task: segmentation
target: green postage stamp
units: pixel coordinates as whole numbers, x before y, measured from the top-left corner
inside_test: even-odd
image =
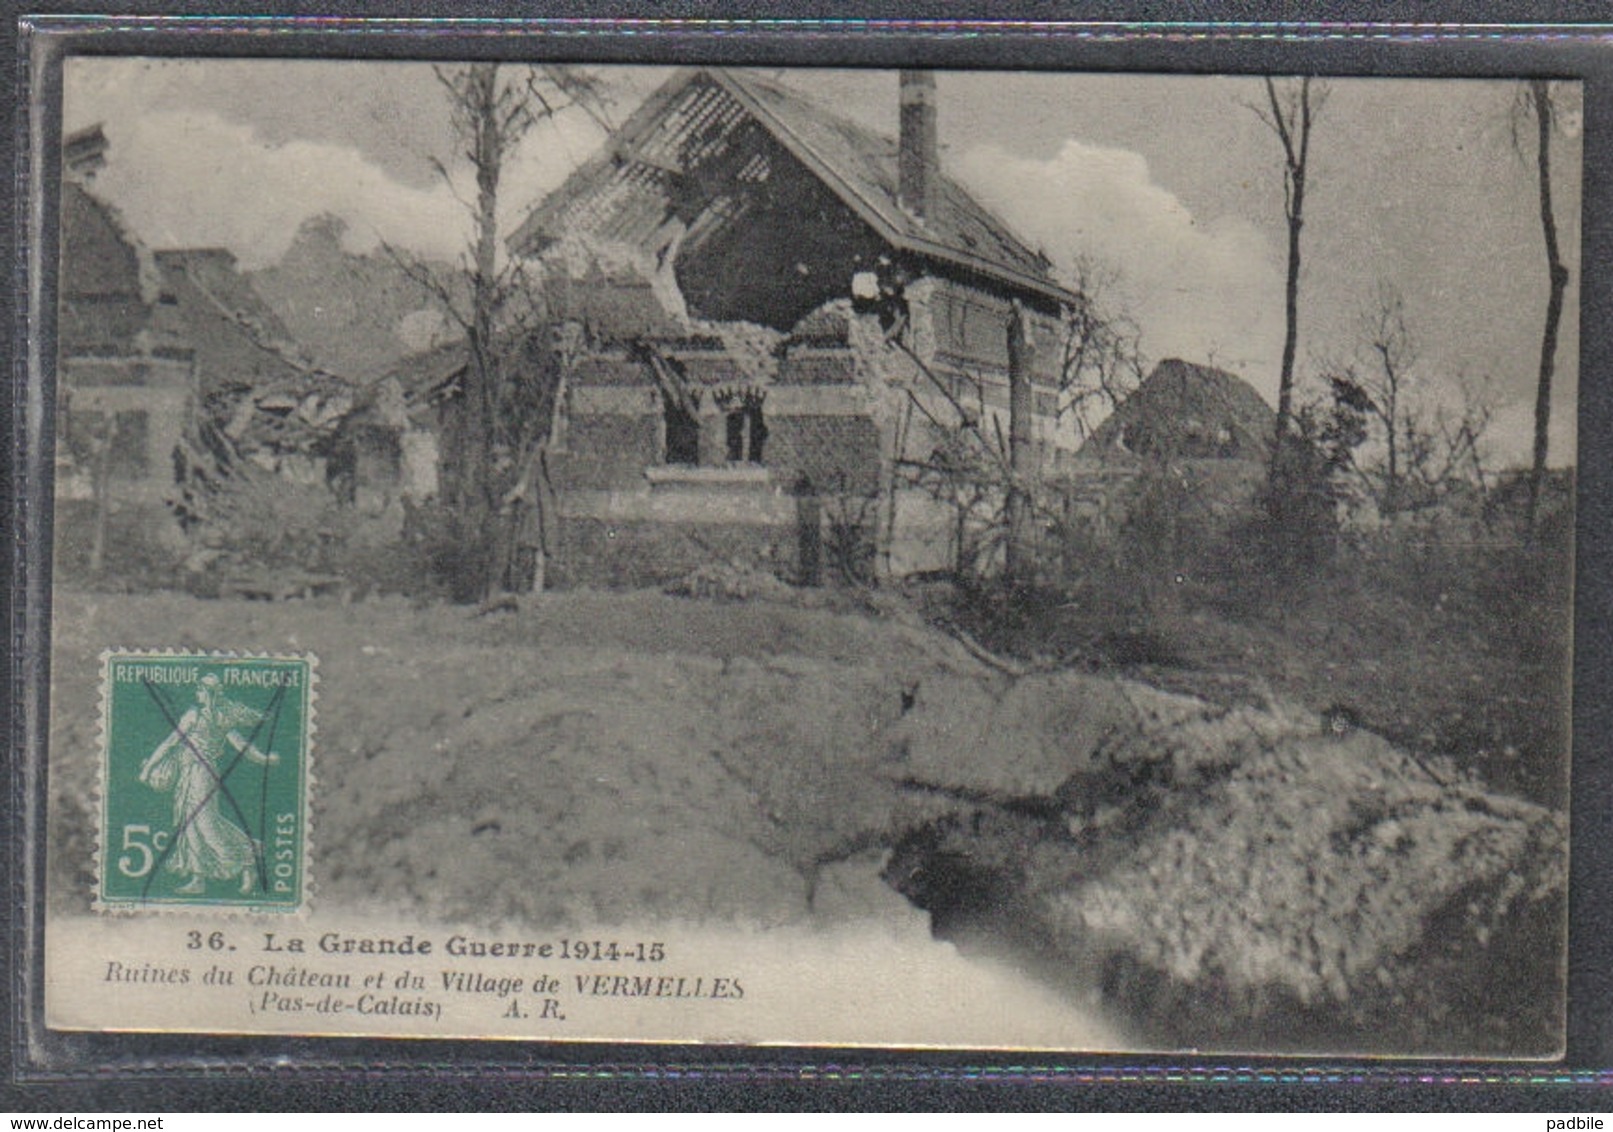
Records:
[[[102,762],[97,907],[108,910],[221,908],[246,911],[295,912],[302,909],[308,892],[308,798],[314,702],[315,659],[310,655],[270,656],[115,651],[102,654]]]

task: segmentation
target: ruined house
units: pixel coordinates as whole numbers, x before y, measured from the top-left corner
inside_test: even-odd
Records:
[[[950,567],[960,533],[954,505],[933,482],[939,454],[961,443],[1006,460],[1012,384],[1019,382],[1022,436],[1032,475],[1049,471],[1077,446],[1057,414],[1060,313],[1077,298],[1058,284],[1047,262],[940,169],[935,85],[929,72],[901,73],[899,140],[883,137],[754,72],[705,67],[676,73],[511,238],[512,249],[561,275],[582,344],[566,365],[546,458],[559,512],[550,577],[561,584],[654,582],[718,558],[809,581],[838,562],[888,576]],[[1010,350],[1016,320],[1030,348]]]
[[[93,194],[94,177],[106,162],[107,140],[99,125],[71,134],[64,142],[58,320],[58,398],[57,493],[65,501],[85,501],[104,491],[106,506],[123,512],[160,508],[172,481],[170,453],[188,424],[193,394],[193,371],[189,352],[155,331],[153,321],[160,290],[160,273],[151,254],[128,231],[115,210]]]
[[[233,253],[220,247],[160,250],[153,254],[159,276],[159,292],[152,322],[154,331],[186,351],[195,369],[198,401],[213,416],[229,416],[244,401],[257,399],[293,387],[304,379],[304,371],[297,361],[298,352],[287,331],[239,272]]]
[[[151,251],[127,229],[115,209],[94,194],[95,175],[106,164],[109,144],[100,126],[70,134],[64,141],[58,336],[59,366],[56,461],[59,546],[65,566],[99,571],[110,547],[139,557],[135,544],[158,544],[152,560],[171,559],[189,548],[181,530],[216,517],[232,487],[252,476],[334,491],[338,500],[384,511],[401,489],[401,436],[408,426],[397,389],[382,382],[364,387],[319,369],[256,291],[229,251],[216,247]]]
[[[377,410],[366,388],[317,366],[240,270],[232,253],[220,247],[156,251],[161,290],[152,324],[157,332],[185,345],[194,367],[200,439],[223,462],[249,462],[255,467],[304,484],[328,483],[350,502],[358,482],[383,488],[398,479],[397,420]]]
[[[195,420],[195,372],[191,351],[156,326],[162,274],[152,254],[128,229],[115,209],[95,194],[95,178],[107,161],[108,140],[99,125],[69,134],[63,145],[57,319],[57,364],[54,465],[56,564],[66,574],[100,574],[115,554],[121,570],[171,559],[185,544],[171,516],[175,452]]]
[[[328,486],[337,502],[395,528],[401,518],[400,501],[406,497],[424,498],[436,491],[436,440],[410,416],[410,392],[417,384],[431,390],[445,357],[463,354],[460,343],[424,353],[404,363],[377,365],[373,371],[335,372],[322,365],[225,248],[203,248],[156,252],[162,287],[155,324],[191,346],[202,431],[215,424],[231,457],[295,483]]]

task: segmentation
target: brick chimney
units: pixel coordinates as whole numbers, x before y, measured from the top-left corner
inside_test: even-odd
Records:
[[[110,147],[101,124],[97,124],[68,135],[63,141],[64,163],[68,179],[80,182],[92,181],[96,173],[106,165],[106,151]]]
[[[901,70],[899,79],[900,101],[900,125],[898,167],[898,197],[900,205],[920,220],[933,216],[940,192],[936,96],[934,74],[927,70]]]

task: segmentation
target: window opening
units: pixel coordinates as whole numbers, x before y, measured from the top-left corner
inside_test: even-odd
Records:
[[[727,458],[730,463],[762,464],[767,431],[762,409],[763,394],[749,392],[728,400],[724,405],[726,413],[726,438]]]
[[[692,410],[693,404],[687,407],[663,392],[664,421],[665,425],[665,460],[666,464],[699,465],[699,421]]]

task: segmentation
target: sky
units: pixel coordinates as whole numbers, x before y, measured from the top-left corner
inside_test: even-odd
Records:
[[[941,71],[937,76],[942,167],[1061,267],[1092,259],[1114,277],[1103,299],[1131,316],[1150,360],[1178,357],[1231,369],[1275,402],[1282,347],[1286,243],[1280,142],[1250,108],[1265,97],[1259,78]],[[1477,80],[1333,79],[1315,124],[1303,238],[1298,375],[1302,385],[1367,348],[1361,325],[1387,287],[1401,295],[1418,357],[1416,379],[1427,405],[1456,407],[1469,389],[1494,409],[1488,442],[1493,466],[1527,462],[1547,284],[1531,126],[1515,146],[1512,113],[1520,84]],[[134,233],[152,247],[225,246],[250,270],[276,261],[305,219],[328,212],[344,218],[351,250],[366,251],[381,239],[431,255],[455,259],[467,244],[469,171],[455,159],[444,95],[429,65],[393,62],[72,58],[67,65],[63,113],[67,131],[102,122],[112,148],[94,190],[119,208]],[[1553,137],[1555,205],[1570,282],[1557,361],[1550,461],[1563,465],[1575,459],[1581,158],[1578,117],[1569,112]],[[509,227],[603,142],[599,127],[575,111],[533,132],[506,171],[503,221]],[[771,71],[815,101],[894,137],[898,81],[892,71]],[[599,68],[618,122],[671,74],[664,68]],[[1556,93],[1572,107],[1577,90]]]

